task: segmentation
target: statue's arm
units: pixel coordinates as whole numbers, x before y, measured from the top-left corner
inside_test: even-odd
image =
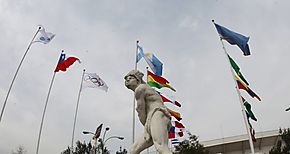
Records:
[[[142,124],[145,125],[147,116],[146,105],[145,97],[146,89],[146,88],[142,86],[137,89],[136,90],[135,95],[137,103],[137,106],[136,111],[137,109],[139,119]]]

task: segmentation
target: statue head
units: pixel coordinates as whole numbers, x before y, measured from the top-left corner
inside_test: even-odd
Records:
[[[137,70],[133,70],[131,71],[124,77],[125,81],[125,86],[129,89],[133,90],[134,91],[136,87],[140,84],[144,84],[145,83],[142,78],[143,78],[144,74],[141,72]]]

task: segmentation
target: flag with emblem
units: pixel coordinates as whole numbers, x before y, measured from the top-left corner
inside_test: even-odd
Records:
[[[31,43],[40,42],[45,44],[49,43],[54,37],[56,35],[50,32],[46,32],[44,27],[42,26],[40,26],[41,28],[39,31],[37,38]]]
[[[82,88],[97,88],[103,90],[107,92],[108,91],[108,87],[106,83],[95,73],[85,73],[84,75]]]

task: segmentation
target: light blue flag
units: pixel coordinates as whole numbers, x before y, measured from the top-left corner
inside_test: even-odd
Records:
[[[153,53],[152,55],[152,62],[155,68],[155,73],[154,71],[155,75],[162,76],[163,64]]]
[[[137,46],[138,52],[136,56],[136,63],[138,63],[143,57],[151,69],[154,73],[155,75],[162,76],[163,64],[154,54],[150,53],[144,53],[144,51],[142,47],[138,45]]]
[[[136,63],[137,63],[145,56],[143,50],[143,48],[141,46],[137,45],[138,52],[136,56]]]
[[[245,56],[247,56],[251,54],[250,52],[249,45],[246,43],[249,41],[249,37],[247,37],[232,31],[226,28],[215,23],[214,23],[217,30],[221,38],[224,39],[232,45],[237,45],[242,51]]]

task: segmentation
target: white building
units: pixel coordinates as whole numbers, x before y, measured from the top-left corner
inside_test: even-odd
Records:
[[[224,138],[200,142],[210,153],[211,154],[250,154],[251,152],[248,139],[247,140],[248,136],[246,133],[245,135],[241,135],[237,136],[229,137]],[[279,130],[276,130],[272,131],[268,131],[256,133],[256,141],[254,144],[255,153],[258,154],[268,154],[271,148],[277,143],[279,135]]]

